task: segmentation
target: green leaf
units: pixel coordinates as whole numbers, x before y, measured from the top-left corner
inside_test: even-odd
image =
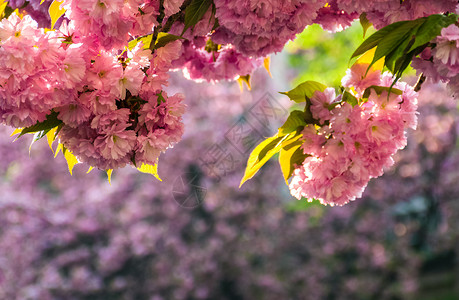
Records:
[[[53,111],[51,114],[47,115],[47,119],[42,122],[36,122],[38,123],[29,127],[23,128],[19,136],[18,137],[28,133],[33,133],[43,131],[45,131],[45,133],[42,137],[48,132],[55,127],[60,126],[58,125],[63,124],[63,122],[57,118],[58,114],[58,113]]]
[[[294,171],[296,165],[302,164],[306,158],[311,156],[303,153],[301,146],[304,142],[303,141],[295,139],[296,141],[282,148],[279,154],[279,161],[282,172],[285,180],[288,185],[288,180],[292,175]],[[302,135],[298,136],[299,139]]]
[[[55,24],[60,17],[66,12],[66,10],[61,8],[61,4],[63,4],[63,1],[60,1],[54,0],[51,4],[49,8],[49,13],[51,20],[51,29],[53,29]]]
[[[377,86],[373,85],[365,89],[362,98],[367,98],[370,96],[372,88],[377,94],[377,95],[381,95],[383,92],[387,92],[388,94],[392,93],[397,95],[401,95],[404,93],[400,90],[395,88],[383,86]]]
[[[370,66],[380,59],[384,57],[384,65],[396,76],[392,86],[400,79],[403,73],[409,65],[414,57],[423,51],[430,41],[440,34],[442,29],[456,22],[459,16],[453,14],[449,15],[433,15],[410,21],[403,21],[391,24],[378,31],[363,42],[360,46],[353,54],[351,58],[358,56],[376,47],[374,56]]]
[[[397,29],[405,23],[410,21],[403,21],[401,22],[397,22],[389,25],[379,30],[372,35],[363,42],[355,51],[352,55],[351,58],[353,58],[359,56],[363,54],[369,50],[377,46],[380,41],[390,32]]]
[[[402,23],[399,27],[387,33],[379,42],[377,46],[373,60],[370,66],[377,61],[382,58],[394,52],[401,56],[404,52],[406,47],[412,38],[414,38],[416,32],[420,25],[422,24],[423,20],[418,19],[413,21],[403,21],[398,23]],[[394,57],[397,58],[397,56]]]
[[[441,34],[441,30],[446,27],[457,22],[458,16],[454,14],[448,15],[448,16],[436,14],[437,15],[431,15],[425,19],[425,20],[418,30],[416,34],[416,39],[414,43],[411,47],[408,52],[412,51],[420,46],[428,43]]]
[[[365,38],[366,33],[368,29],[372,26],[372,24],[367,18],[366,13],[362,13],[359,18],[361,26],[362,26],[363,30],[363,38]]]
[[[386,55],[384,60],[384,64],[392,73],[396,73],[397,72],[397,68],[400,64],[398,63],[402,60],[404,60],[407,55],[407,51],[415,41],[415,39],[413,35],[411,38],[407,38],[396,48],[390,53]]]
[[[279,135],[285,135],[297,130],[299,127],[303,127],[307,124],[304,117],[305,113],[299,110],[295,110],[290,113],[290,114],[286,121],[279,129]]]
[[[168,43],[173,42],[180,39],[184,39],[183,37],[167,33],[163,32],[160,32],[155,43],[154,49],[157,49],[166,46]],[[151,39],[150,37],[150,41],[151,43]]]
[[[424,50],[425,46],[420,46],[414,50],[397,60],[395,64],[394,71],[395,78],[391,86],[391,89],[395,84],[402,76],[404,71],[407,69],[411,62],[413,58],[419,54]]]
[[[192,1],[186,8],[185,12],[184,25],[185,25],[183,30],[181,34],[182,35],[183,35],[189,27],[193,28],[203,17],[211,5],[212,4],[212,0],[192,0]]]
[[[344,91],[343,96],[343,101],[349,103],[353,107],[357,105],[358,105],[358,99],[353,95],[349,92],[348,91]]]
[[[160,181],[162,181],[158,174],[158,165],[157,163],[154,165],[142,164],[141,166],[136,169],[140,171],[140,172],[150,174],[157,178]]]
[[[306,101],[313,96],[316,91],[320,91],[323,92],[327,87],[324,85],[318,82],[314,81],[305,81],[292,90],[288,92],[281,92],[280,94],[286,95],[293,101],[297,103],[305,102]]]
[[[278,153],[288,140],[294,137],[296,135],[291,134],[284,136],[279,136],[277,133],[275,136],[268,138],[262,142],[254,149],[250,155],[248,160],[247,165],[244,176],[241,181],[240,188],[247,180],[251,179],[268,160],[277,153]]]

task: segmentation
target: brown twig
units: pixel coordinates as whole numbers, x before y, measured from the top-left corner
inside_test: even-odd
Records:
[[[422,73],[419,78],[414,88],[415,93],[416,92],[419,92],[421,89],[422,85],[425,81],[426,80],[426,76]]]
[[[155,42],[159,33],[160,32],[162,28],[162,24],[165,17],[165,13],[164,0],[160,0],[159,14],[156,20],[157,20],[158,24],[159,25],[155,26],[152,38],[149,49],[153,52],[154,50]]]

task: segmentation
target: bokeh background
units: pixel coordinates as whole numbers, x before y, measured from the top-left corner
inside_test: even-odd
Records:
[[[357,24],[344,32],[333,35],[315,26],[310,27],[281,53],[271,58],[272,79],[263,68],[252,76],[252,91],[241,91],[237,83],[210,84],[187,81],[178,73],[172,76],[170,92],[185,92],[188,111],[185,120],[186,130],[183,141],[160,157],[159,173],[162,183],[149,175],[126,169],[115,171],[110,186],[105,173],[95,170],[86,175],[87,166],[77,165],[71,177],[62,154],[55,159],[45,140],[37,142],[29,149],[31,137],[21,138],[13,143],[12,128],[0,127],[0,299],[11,300],[85,299],[89,300],[124,299],[154,300],[173,299],[392,299],[440,300],[459,299],[459,242],[459,154],[458,145],[459,115],[456,100],[447,96],[442,85],[424,84],[420,96],[419,129],[408,133],[409,141],[407,148],[397,154],[395,166],[386,171],[385,176],[371,181],[363,197],[343,207],[328,207],[297,200],[290,196],[277,163],[273,158],[250,182],[238,188],[250,150],[264,136],[271,135],[285,119],[292,106],[278,91],[287,91],[301,81],[310,79],[337,86],[349,64],[349,57],[362,39],[362,29]],[[408,76],[407,81],[414,82],[416,78]]]

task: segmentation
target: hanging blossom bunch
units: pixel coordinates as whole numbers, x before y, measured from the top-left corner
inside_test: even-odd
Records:
[[[380,76],[379,71],[373,71],[365,76],[368,64],[357,64],[351,68],[343,79],[343,86],[354,90],[359,103],[354,105],[344,101],[342,95],[336,97],[334,88],[327,88],[322,92],[317,90],[310,99],[311,103],[310,110],[314,119],[319,121],[315,124],[307,124],[302,132],[302,144],[301,148],[308,157],[295,170],[289,187],[292,195],[299,199],[304,198],[319,200],[323,204],[342,205],[361,196],[370,179],[381,176],[384,168],[392,166],[394,162],[392,156],[400,149],[405,148],[407,141],[405,133],[406,128],[416,129],[417,94],[412,87],[405,83],[399,82],[391,89],[385,89],[380,87],[390,87],[392,83],[392,77],[388,72]],[[364,96],[365,91],[371,93]]]
[[[4,59],[0,63],[0,121],[4,124],[18,128],[20,133],[35,133],[38,139],[48,134],[48,139],[58,139],[60,149],[73,156],[76,160],[104,170],[116,169],[129,164],[138,167],[144,165],[155,165],[160,154],[180,140],[184,130],[182,116],[185,110],[183,95],[168,96],[166,89],[170,70],[182,69],[189,79],[210,81],[231,80],[248,75],[263,63],[263,59],[242,55],[229,41],[223,45],[215,44],[209,36],[217,22],[211,0],[196,21],[187,21],[187,9],[191,1],[135,1],[88,1],[66,0],[62,2],[33,0],[29,2],[15,1],[8,3],[10,10],[19,9],[2,20],[0,27],[0,51]],[[50,12],[43,17],[43,9]],[[56,30],[44,30],[53,26]]]
[[[459,83],[459,39],[458,14],[453,13],[456,9],[457,1],[402,1],[382,0],[377,2],[359,1],[331,1],[319,10],[313,22],[321,24],[325,29],[333,31],[341,30],[350,25],[351,21],[358,16],[365,32],[372,22],[379,30],[364,41],[350,57],[359,59],[343,79],[340,93],[337,97],[334,90],[314,81],[306,81],[285,94],[296,103],[306,102],[305,111],[294,110],[276,135],[261,142],[250,155],[241,185],[255,175],[268,159],[278,153],[281,170],[293,196],[299,199],[318,200],[323,204],[342,205],[361,196],[370,179],[381,176],[384,170],[393,164],[392,156],[406,145],[405,129],[416,127],[416,93],[421,87],[426,78],[448,82],[448,87],[452,94],[457,94]],[[422,73],[415,89],[399,81],[405,71],[413,60],[413,67]],[[391,72],[380,74],[384,66]]]
[[[2,100],[0,107],[2,123],[18,128],[31,126],[39,122],[54,122],[58,125],[56,133],[61,144],[81,161],[104,170],[119,168],[131,163],[138,167],[144,164],[152,165],[156,164],[159,154],[179,141],[183,133],[183,125],[181,117],[184,112],[183,96],[179,94],[170,97],[162,89],[167,81],[171,60],[179,57],[181,50],[180,42],[171,43],[152,54],[148,51],[144,51],[140,44],[132,50],[116,55],[101,48],[97,42],[90,37],[79,36],[72,23],[63,22],[59,30],[46,32],[42,29],[37,27],[37,23],[28,15],[21,19],[18,15],[13,14],[7,19],[2,20],[0,27],[0,52],[3,58],[0,63],[1,84],[0,93]]]

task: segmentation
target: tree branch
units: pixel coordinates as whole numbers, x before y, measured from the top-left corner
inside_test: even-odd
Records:
[[[419,92],[421,89],[422,85],[425,81],[426,80],[426,76],[422,73],[419,78],[414,88],[415,93],[416,92]]]

